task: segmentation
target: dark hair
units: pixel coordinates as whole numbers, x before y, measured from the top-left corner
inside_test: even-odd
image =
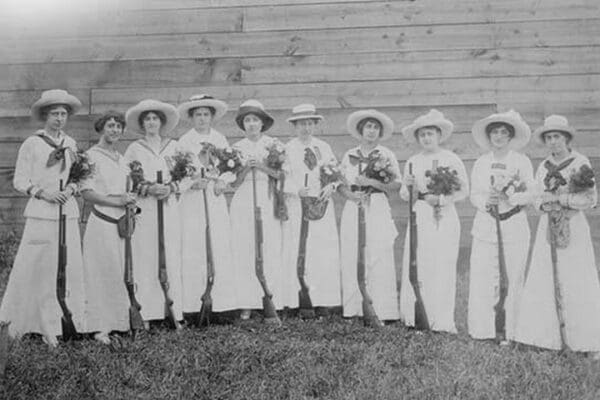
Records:
[[[50,111],[58,107],[63,107],[66,109],[69,116],[72,115],[72,110],[70,106],[66,104],[62,104],[58,103],[60,104],[52,104],[42,107],[39,113],[40,117],[42,120],[46,120]]]
[[[362,137],[363,133],[363,130],[365,125],[369,122],[375,123],[379,128],[379,137],[383,137],[383,126],[381,122],[377,119],[372,117],[366,117],[358,122],[356,127],[358,132]]]
[[[138,123],[141,128],[143,128],[143,121],[145,118],[149,113],[153,113],[157,115],[161,122],[161,127],[163,127],[166,123],[167,119],[165,114],[161,111],[157,110],[146,110],[139,115],[138,119]]]
[[[569,144],[573,138],[571,133],[566,131],[558,130],[549,130],[541,134],[542,141],[545,143],[546,143],[546,134],[552,132],[558,132],[562,134],[565,138],[566,139],[566,143]]]
[[[197,106],[199,107],[194,107],[188,110],[188,117],[191,118],[192,118],[195,111],[200,108],[206,108],[210,111],[213,118],[216,113],[216,111],[214,107],[208,106]]]
[[[418,134],[420,130],[425,129],[432,129],[436,130],[439,135],[443,134],[442,133],[441,129],[439,126],[435,125],[429,125],[421,127],[420,127],[414,131],[414,136],[418,143]]]
[[[490,139],[490,135],[492,131],[493,130],[500,127],[505,127],[509,132],[509,138],[512,139],[515,137],[515,129],[512,125],[505,122],[498,121],[490,123],[486,126],[485,131],[488,140]]]
[[[126,124],[124,116],[122,113],[112,110],[105,113],[96,119],[94,123],[94,128],[97,133],[99,133],[103,130],[105,125],[109,120],[113,119],[115,122],[120,123],[123,128],[125,128]]]

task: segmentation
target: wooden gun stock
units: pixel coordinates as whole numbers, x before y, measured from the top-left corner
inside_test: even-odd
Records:
[[[563,311],[562,302],[562,295],[559,282],[558,269],[557,249],[556,236],[554,230],[552,227],[554,216],[552,211],[547,214],[548,218],[548,226],[550,237],[550,245],[552,268],[555,299],[555,306],[559,325],[559,329],[561,344],[561,351],[567,350],[568,346],[566,342],[566,328]]]
[[[205,323],[208,327],[210,323],[210,315],[212,312],[212,298],[211,294],[214,283],[214,277],[215,273],[210,228],[210,220],[206,189],[203,189],[203,197],[205,217],[205,237],[206,259],[207,277],[205,290],[202,296],[202,303],[197,323],[198,327]],[[205,178],[205,172],[204,168],[201,168],[201,177]]]
[[[140,312],[141,307],[135,295],[135,284],[133,276],[132,247],[131,243],[132,231],[132,226],[131,222],[133,217],[133,211],[131,206],[127,205],[125,208],[126,218],[126,234],[124,239],[125,243],[125,251],[124,280],[130,303],[129,312],[130,329],[131,329],[134,339],[137,332],[144,329],[143,319]],[[129,192],[131,187],[131,181],[129,177],[127,177],[126,191]]]
[[[308,207],[304,198],[300,198],[302,210],[302,216],[300,229],[299,246],[297,261],[297,276],[301,287],[298,293],[300,317],[307,319],[315,318],[315,313],[310,295],[310,290],[305,280],[306,262],[306,249],[309,225],[309,221],[306,208]],[[306,187],[308,183],[308,174],[305,174],[304,185]]]
[[[492,205],[492,212],[495,220],[497,240],[499,276],[499,295],[498,302],[494,305],[496,338],[498,341],[502,341],[506,340],[506,318],[505,303],[508,292],[508,279],[501,227],[498,205]],[[490,178],[492,187],[494,184],[494,178],[492,175]]]

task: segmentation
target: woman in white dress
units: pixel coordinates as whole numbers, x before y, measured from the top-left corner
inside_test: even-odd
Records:
[[[238,307],[242,309],[242,319],[249,319],[250,309],[262,309],[263,291],[255,272],[255,224],[254,219],[252,170],[255,170],[257,205],[261,210],[263,233],[262,251],[263,255],[263,266],[267,284],[273,295],[273,302],[278,310],[284,307],[284,296],[282,292],[282,221],[276,218],[273,211],[273,199],[268,182],[269,177],[280,178],[279,173],[266,166],[264,161],[268,153],[267,148],[274,143],[274,139],[264,134],[273,124],[274,120],[264,109],[263,105],[255,100],[248,100],[240,105],[236,119],[236,123],[245,133],[247,137],[235,143],[234,147],[241,152],[244,162],[244,167],[234,184],[235,192],[231,202],[230,211],[232,232],[231,239],[237,283],[236,288]]]
[[[206,223],[203,191],[206,191],[209,214],[211,246],[215,273],[212,294],[212,310],[216,312],[236,309],[235,278],[230,238],[230,220],[226,199],[223,194],[226,184],[219,176],[218,170],[213,164],[209,154],[201,154],[206,144],[210,144],[220,149],[229,148],[226,137],[211,126],[221,119],[227,111],[227,104],[221,101],[206,95],[196,95],[178,107],[180,117],[191,121],[194,127],[180,137],[178,144],[179,150],[192,153],[196,171],[194,181],[189,190],[182,194],[180,200],[180,219],[182,256],[183,306],[183,313],[199,313],[202,304],[201,297],[206,289],[207,270]],[[204,169],[205,179],[201,175],[201,169]]]
[[[476,143],[487,152],[475,162],[471,175],[471,189],[470,200],[477,209],[472,230],[473,241],[471,247],[468,313],[468,329],[471,336],[477,339],[499,339],[501,343],[514,339],[514,332],[517,316],[519,296],[523,285],[530,240],[530,231],[524,206],[531,201],[533,185],[533,167],[528,157],[516,151],[527,144],[531,135],[530,128],[517,112],[512,110],[504,113],[494,114],[475,123],[472,129],[472,134]],[[500,299],[500,285],[501,273],[499,263],[499,250],[495,216],[496,208],[498,213],[506,271],[506,296],[504,302],[505,326],[496,327],[494,307]]]
[[[366,291],[371,297],[374,310],[379,320],[397,320],[399,316],[396,272],[394,258],[394,242],[397,236],[397,230],[392,217],[387,194],[400,188],[401,176],[397,160],[393,152],[379,143],[390,138],[393,132],[393,121],[386,115],[375,110],[361,110],[351,114],[347,119],[346,127],[349,133],[360,142],[359,146],[351,149],[344,154],[341,164],[343,173],[350,187],[340,187],[349,201],[346,201],[342,216],[340,234],[341,250],[343,312],[344,317],[362,316],[362,298],[357,281],[358,241],[358,204],[362,203],[365,210],[366,234]],[[395,177],[388,183],[366,177],[364,171],[367,165],[367,158],[379,155],[388,161]]]
[[[125,248],[125,240],[119,236],[118,228],[115,222],[125,214],[125,206],[135,206],[135,196],[127,192],[126,188],[129,169],[124,158],[117,150],[117,144],[122,137],[125,124],[124,115],[116,112],[107,112],[94,123],[95,131],[101,135],[98,143],[87,151],[90,162],[94,164],[94,175],[82,183],[80,190],[84,199],[94,206],[86,227],[83,241],[84,275],[86,298],[86,331],[94,333],[95,339],[105,344],[110,344],[109,332],[114,331],[129,331],[129,299],[124,282]]]
[[[578,173],[584,168],[593,176],[589,159],[571,148],[571,141],[577,138],[576,132],[568,123],[565,117],[553,115],[546,118],[543,126],[533,132],[546,146],[550,154],[539,166],[535,177],[538,187],[538,194],[535,204],[543,213],[539,222],[530,265],[523,290],[515,336],[516,341],[544,348],[594,352],[597,359],[600,346],[600,287],[590,229],[583,212],[597,204],[597,188],[594,181],[588,179],[589,186],[575,190],[573,174]],[[555,242],[555,260],[549,241]],[[560,327],[561,319],[564,324],[562,333]]]
[[[144,174],[144,183],[139,188],[138,204],[141,210],[132,239],[132,245],[134,277],[137,287],[137,299],[141,305],[141,315],[146,323],[151,320],[162,320],[167,316],[166,301],[159,279],[159,240],[157,210],[157,200],[163,200],[164,218],[164,245],[169,288],[168,294],[173,303],[172,308],[175,321],[182,320],[181,241],[180,219],[177,197],[178,185],[170,181],[171,158],[177,151],[177,142],[167,136],[178,123],[179,117],[176,108],[169,104],[154,100],[144,100],[128,110],[126,114],[127,128],[144,135],[144,137],[130,144],[125,153],[125,158],[128,163],[139,162]],[[163,183],[157,183],[157,171],[162,171]],[[180,328],[179,324],[175,322],[175,327]]]
[[[335,188],[333,184],[322,189],[320,179],[320,167],[325,164],[336,163],[336,157],[328,144],[314,136],[323,117],[317,113],[314,104],[302,104],[293,108],[292,115],[288,120],[292,125],[296,136],[286,144],[286,152],[289,163],[286,173],[285,188],[289,213],[289,218],[284,224],[284,253],[285,263],[284,282],[287,299],[285,305],[293,308],[298,307],[299,298],[298,294],[300,287],[297,275],[297,270],[302,214],[301,198],[322,196],[327,203],[326,210],[320,219],[310,220],[308,224],[308,233],[305,244],[304,275],[309,291],[310,299],[314,307],[332,307],[341,305],[340,265],[339,238],[333,201],[330,196]]]
[[[0,309],[0,320],[10,322],[9,333],[12,337],[19,337],[26,333],[37,333],[42,335],[45,342],[53,348],[58,344],[57,337],[62,334],[61,319],[63,314],[58,302],[56,292],[58,251],[59,205],[63,206],[66,222],[67,263],[66,268],[66,301],[77,332],[84,332],[84,290],[82,272],[82,260],[78,220],[79,210],[73,195],[77,190],[77,184],[67,183],[77,143],[63,131],[69,117],[81,108],[80,100],[63,90],[50,90],[42,93],[41,98],[34,103],[31,109],[32,117],[36,120],[44,123],[44,128],[27,138],[19,148],[13,183],[16,190],[30,198],[24,211],[25,227]],[[60,179],[67,185],[63,191],[59,190]]]
[[[405,180],[400,192],[402,199],[409,200],[408,186],[413,186],[415,202],[414,207],[416,214],[418,246],[417,251],[417,267],[419,283],[429,326],[432,330],[456,333],[454,314],[456,283],[456,273],[460,236],[460,222],[454,203],[464,199],[469,193],[468,179],[464,165],[456,154],[439,146],[449,138],[453,130],[453,124],[438,110],[432,109],[429,113],[422,115],[401,131],[407,141],[416,141],[423,150],[407,160],[404,170]],[[415,295],[409,279],[409,231],[408,228],[405,239],[400,296],[400,305],[401,317],[407,326],[414,326],[414,313]],[[439,167],[446,167],[457,173],[460,188],[449,195],[437,195],[429,192],[427,186],[430,180],[426,175],[427,171],[434,171]],[[412,175],[408,172],[412,164]]]

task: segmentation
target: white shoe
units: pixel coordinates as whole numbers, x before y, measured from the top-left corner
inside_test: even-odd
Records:
[[[99,342],[106,345],[109,345],[111,342],[110,338],[106,332],[99,332],[94,335],[94,339]]]
[[[44,335],[42,338],[44,343],[45,343],[51,348],[56,348],[58,345],[58,339],[54,336]]]
[[[240,315],[240,319],[243,320],[249,320],[251,315],[251,310],[247,309],[243,309]]]

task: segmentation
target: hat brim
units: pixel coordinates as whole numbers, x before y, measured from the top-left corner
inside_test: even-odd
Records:
[[[54,96],[45,98],[41,98],[36,101],[31,107],[31,115],[35,120],[40,121],[42,120],[41,111],[46,107],[53,105],[65,105],[70,108],[70,115],[76,114],[82,107],[82,103],[74,96],[67,93],[67,94],[58,96]]]
[[[163,134],[167,134],[171,132],[179,122],[179,114],[177,108],[170,104],[154,100],[145,100],[127,110],[125,117],[127,128],[141,134],[146,134],[138,121],[140,115],[145,112],[150,111],[160,111],[166,116],[166,122],[161,127],[161,131]]]
[[[257,107],[240,107],[237,114],[235,119],[238,126],[242,131],[245,131],[244,127],[243,122],[244,117],[249,114],[254,114],[262,120],[263,124],[261,131],[262,133],[268,130],[273,126],[274,120],[271,116],[261,109]]]
[[[443,143],[453,134],[454,124],[450,121],[444,118],[440,119],[432,119],[427,121],[419,122],[414,122],[402,129],[402,133],[405,140],[409,143],[413,142],[417,142],[415,135],[415,133],[418,129],[429,126],[435,126],[439,128],[441,132],[440,140],[439,143]]]
[[[220,100],[214,99],[202,99],[185,102],[178,106],[178,110],[181,118],[184,119],[191,119],[189,115],[189,111],[196,108],[203,107],[211,108],[215,110],[213,121],[216,121],[220,119],[227,113],[228,107],[226,103]]]
[[[381,141],[388,139],[393,135],[394,123],[390,117],[383,113],[376,110],[359,110],[349,115],[346,122],[346,127],[349,134],[358,139],[362,139],[362,134],[358,130],[357,126],[364,118],[372,118],[380,122],[382,126],[382,131],[380,137]]]
[[[490,141],[486,133],[486,129],[488,125],[499,122],[507,124],[513,127],[515,131],[515,135],[509,142],[507,146],[509,149],[518,150],[527,145],[531,137],[531,130],[527,124],[523,120],[504,115],[505,116],[497,116],[493,115],[478,121],[473,125],[471,133],[476,143],[484,150],[488,151],[492,149]]]
[[[287,122],[291,123],[296,121],[310,119],[321,121],[325,118],[321,115],[316,114],[312,115],[307,115],[301,115],[293,116],[287,119]]]
[[[546,133],[551,131],[555,131],[564,132],[570,135],[572,140],[576,133],[575,129],[569,126],[559,125],[545,125],[538,128],[534,131],[533,135],[539,139],[543,144],[544,141],[542,136]]]

